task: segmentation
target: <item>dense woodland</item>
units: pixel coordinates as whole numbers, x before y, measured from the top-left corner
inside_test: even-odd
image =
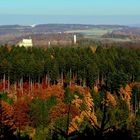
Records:
[[[66,47],[62,46],[52,46],[49,48],[39,48],[35,47],[27,49],[23,47],[12,47],[0,46],[0,94],[1,98],[0,113],[1,124],[0,129],[0,139],[9,140],[10,138],[17,139],[49,140],[90,139],[117,139],[121,138],[128,139],[133,139],[140,140],[140,59],[140,49],[138,48],[117,47],[116,45],[109,45],[109,47],[105,47],[101,44],[81,44],[79,45]]]

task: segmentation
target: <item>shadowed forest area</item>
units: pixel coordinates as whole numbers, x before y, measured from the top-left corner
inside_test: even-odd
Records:
[[[74,46],[52,46],[48,48],[39,48],[35,47],[29,48],[19,47],[11,46],[13,47],[1,46],[0,49],[0,119],[0,139],[5,140],[15,139],[22,140],[74,140],[97,139],[110,140],[115,139],[140,140],[140,59],[140,49],[131,47],[119,47],[113,44],[104,46],[103,44],[90,44],[81,44]]]

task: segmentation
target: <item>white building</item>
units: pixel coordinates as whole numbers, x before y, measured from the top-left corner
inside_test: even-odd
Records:
[[[33,44],[32,39],[23,39],[22,41],[18,43],[18,46],[21,47],[23,46],[27,48],[28,47],[33,47]]]

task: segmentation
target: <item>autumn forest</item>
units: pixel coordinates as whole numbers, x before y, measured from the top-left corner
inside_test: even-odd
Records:
[[[1,46],[0,49],[0,125],[0,139],[5,140],[55,140],[67,140],[98,139],[109,140],[113,139],[140,140],[140,48],[119,47],[111,45],[106,47],[99,43],[91,43],[91,44],[71,46],[52,46],[48,48],[42,48],[36,47],[28,48],[12,46],[13,47]]]

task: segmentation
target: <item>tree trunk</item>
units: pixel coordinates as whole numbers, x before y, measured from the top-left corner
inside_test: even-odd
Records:
[[[22,82],[21,80],[22,84],[22,95],[24,93],[23,88],[23,75],[22,77]]]
[[[5,83],[6,79],[5,73],[4,72],[3,78],[4,90],[4,94],[6,90],[6,81]]]
[[[103,134],[107,120],[107,115],[106,117],[107,110],[107,106],[106,105],[107,101],[106,103],[107,98],[105,93],[105,102],[103,106],[103,117],[101,123],[101,127],[99,133],[100,137],[104,136],[103,135]]]
[[[32,91],[33,83],[31,78],[30,83],[31,81],[30,86],[31,88],[30,89],[31,95],[32,93]]]
[[[17,82],[15,80],[14,85],[15,91],[17,91]]]
[[[70,68],[70,81],[69,85],[71,86],[71,79],[72,75],[71,77],[72,72]]]
[[[61,73],[61,85],[63,86],[64,85],[63,76],[63,70]]]
[[[48,78],[46,73],[45,79],[45,83],[48,84]]]
[[[29,74],[29,96],[30,94],[30,88],[31,84],[30,86],[31,81],[30,83],[31,79]]]
[[[10,77],[8,73],[8,94],[10,91]]]
[[[48,73],[48,80],[47,78],[48,82],[48,86],[50,86],[50,77]]]
[[[20,89],[23,96],[23,77],[21,77],[20,82]]]
[[[68,113],[67,118],[67,122],[66,135],[66,140],[68,140],[68,133],[70,120],[70,114],[71,102],[68,106]]]
[[[40,76],[38,76],[38,83],[40,94],[42,91],[42,89],[40,83]]]

